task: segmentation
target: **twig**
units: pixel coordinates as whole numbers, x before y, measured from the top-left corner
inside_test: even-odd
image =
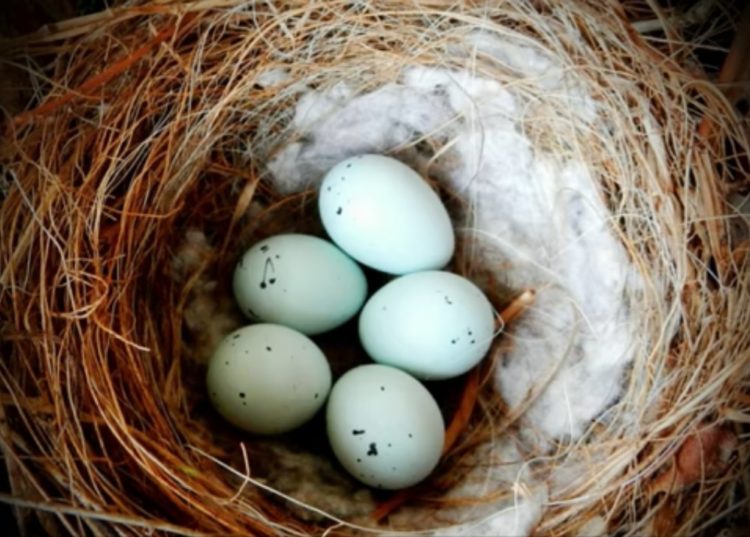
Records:
[[[733,42],[717,78],[716,83],[721,86],[738,82],[741,77],[747,74],[750,69],[750,3],[744,10],[741,22],[737,28]],[[705,115],[702,119],[698,129],[698,136],[704,140],[708,140],[713,132],[716,124],[709,115]],[[738,95],[738,88],[730,87],[725,93],[727,97],[733,105]]]

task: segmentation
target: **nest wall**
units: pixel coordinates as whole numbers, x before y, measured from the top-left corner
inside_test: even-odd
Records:
[[[40,525],[51,534],[300,535],[398,531],[438,531],[462,523],[489,535],[497,526],[471,526],[533,499],[535,505],[515,532],[548,535],[614,532],[653,535],[713,531],[724,517],[747,521],[747,413],[750,340],[748,333],[748,220],[725,200],[746,186],[747,136],[729,102],[718,89],[643,40],[632,28],[617,3],[508,1],[503,3],[299,2],[259,5],[232,0],[199,0],[190,2],[137,2],[55,26],[51,31],[11,43],[8,56],[31,73],[36,95],[26,111],[4,119],[3,165],[6,169],[0,208],[1,429],[10,491],[0,498],[18,508],[18,519]],[[526,133],[536,146],[585,160],[611,218],[609,224],[643,283],[623,298],[637,311],[633,359],[623,373],[621,395],[580,436],[537,439],[523,417],[539,392],[508,406],[485,374],[476,411],[427,489],[420,490],[389,518],[375,522],[371,512],[390,498],[370,495],[343,478],[314,451],[244,438],[218,423],[208,407],[203,385],[203,360],[219,338],[240,323],[223,280],[242,249],[258,237],[289,229],[314,231],[314,190],[285,194],[273,181],[266,164],[301,135],[293,129],[295,108],[304,92],[329,90],[344,82],[359,96],[395,81],[412,65],[467,70],[466,58],[451,52],[474,30],[533,43],[554,57],[596,101],[608,129],[586,129],[554,98],[499,61],[474,56],[470,71],[515,86],[532,100],[549,104],[549,110],[529,119]],[[487,458],[486,446],[512,439],[514,470],[478,495],[451,495],[465,476],[490,475],[509,461]],[[426,136],[399,147],[397,154],[420,165],[425,173],[451,146]],[[454,268],[479,278],[497,269],[472,253],[468,237]],[[499,362],[513,340],[499,339],[491,356]],[[514,293],[507,289],[492,295],[501,308]],[[346,364],[346,353],[330,340],[325,344]],[[270,477],[276,465],[295,485]],[[423,143],[432,144],[426,157],[418,158]],[[300,481],[316,485],[302,496]],[[321,494],[339,502],[314,503]],[[457,194],[456,211],[468,210]]]

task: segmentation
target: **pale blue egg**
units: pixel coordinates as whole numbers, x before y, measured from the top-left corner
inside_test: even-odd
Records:
[[[453,255],[455,240],[451,222],[446,209],[437,195],[420,175],[399,161],[387,156],[368,154],[347,159],[334,166],[323,179],[319,197],[319,211],[324,227],[334,242],[356,260],[370,267],[391,274],[401,274],[444,267]]]
[[[332,243],[314,236],[299,234],[281,234],[261,241],[249,249],[241,258],[234,272],[233,287],[236,300],[243,313],[253,320],[282,324],[310,335],[321,333],[336,328],[356,315],[365,301],[367,293],[367,282],[361,267]]]
[[[209,361],[207,376],[207,387],[212,404],[225,419],[237,427],[259,434],[277,434],[289,431],[303,424],[314,416],[324,403],[331,387],[331,372],[327,359],[315,343],[301,333],[283,326],[270,324],[257,324],[238,329],[224,338]]]
[[[334,385],[327,405],[326,416],[328,437],[334,453],[344,468],[353,476],[367,485],[384,489],[398,489],[412,486],[427,477],[438,464],[444,443],[444,422],[438,405],[427,389],[411,376],[395,368],[376,364],[356,367],[342,376]]]
[[[400,277],[390,282],[376,292],[365,305],[359,319],[359,335],[366,352],[374,361],[403,369],[421,379],[445,379],[465,373],[483,358],[491,345],[494,335],[494,309],[483,292],[472,282],[456,274],[440,271],[425,271]]]

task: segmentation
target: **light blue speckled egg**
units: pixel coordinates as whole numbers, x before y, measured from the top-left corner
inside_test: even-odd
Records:
[[[428,476],[438,464],[444,443],[444,422],[438,405],[430,393],[420,382],[401,370],[377,364],[370,364],[351,369],[334,384],[326,409],[327,433],[334,454],[348,472],[367,485],[383,489],[399,489],[414,485]]]
[[[365,305],[359,319],[359,335],[366,352],[377,362],[400,368],[421,379],[444,379],[463,374],[479,362],[488,351],[494,336],[494,309],[481,290],[470,281],[456,274],[440,271],[425,271],[400,277],[390,282],[376,292]]]
[[[324,227],[334,242],[352,257],[361,263],[380,271],[392,274],[402,274],[444,267],[453,255],[455,240],[451,222],[446,209],[437,195],[420,175],[396,159],[380,155],[368,154],[347,159],[339,163],[328,172],[322,182],[319,199],[319,211]]]
[[[332,243],[314,236],[299,234],[281,234],[261,241],[249,249],[241,258],[234,272],[233,286],[235,298],[243,313],[253,320],[282,324],[309,335],[317,334],[336,328],[356,315],[365,301],[367,293],[367,282],[361,267]]]

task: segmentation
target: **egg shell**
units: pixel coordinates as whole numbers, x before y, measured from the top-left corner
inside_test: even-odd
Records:
[[[445,379],[463,374],[479,362],[488,351],[494,336],[494,311],[491,304],[479,288],[470,281],[456,274],[440,271],[426,271],[396,278],[377,291],[365,305],[359,319],[359,335],[365,351],[376,362],[400,368],[421,379],[428,380]]]
[[[345,469],[353,476],[369,486],[385,489],[398,489],[412,486],[427,477],[438,464],[444,443],[444,422],[438,405],[427,389],[413,377],[395,368],[376,364],[358,366],[344,374],[334,385],[327,405],[326,416],[328,437],[335,455]]]
[[[233,284],[234,294],[239,307],[250,319],[285,325],[309,335],[318,334],[336,328],[356,315],[367,297],[367,281],[361,267],[332,243],[314,236],[301,234],[281,234],[261,241],[249,249],[241,258],[234,272]]]
[[[398,160],[380,155],[368,154],[347,159],[334,166],[322,180],[319,198],[319,211],[325,229],[335,243],[356,260],[377,270],[392,274],[401,274],[444,267],[453,255],[455,240],[450,218],[439,197],[419,174]]]
[[[311,419],[324,403],[331,387],[331,372],[327,359],[319,348],[305,335],[284,326],[269,324],[257,324],[240,328],[223,339],[209,361],[206,381],[210,400],[218,412],[230,423],[249,432],[267,435],[290,431]]]

